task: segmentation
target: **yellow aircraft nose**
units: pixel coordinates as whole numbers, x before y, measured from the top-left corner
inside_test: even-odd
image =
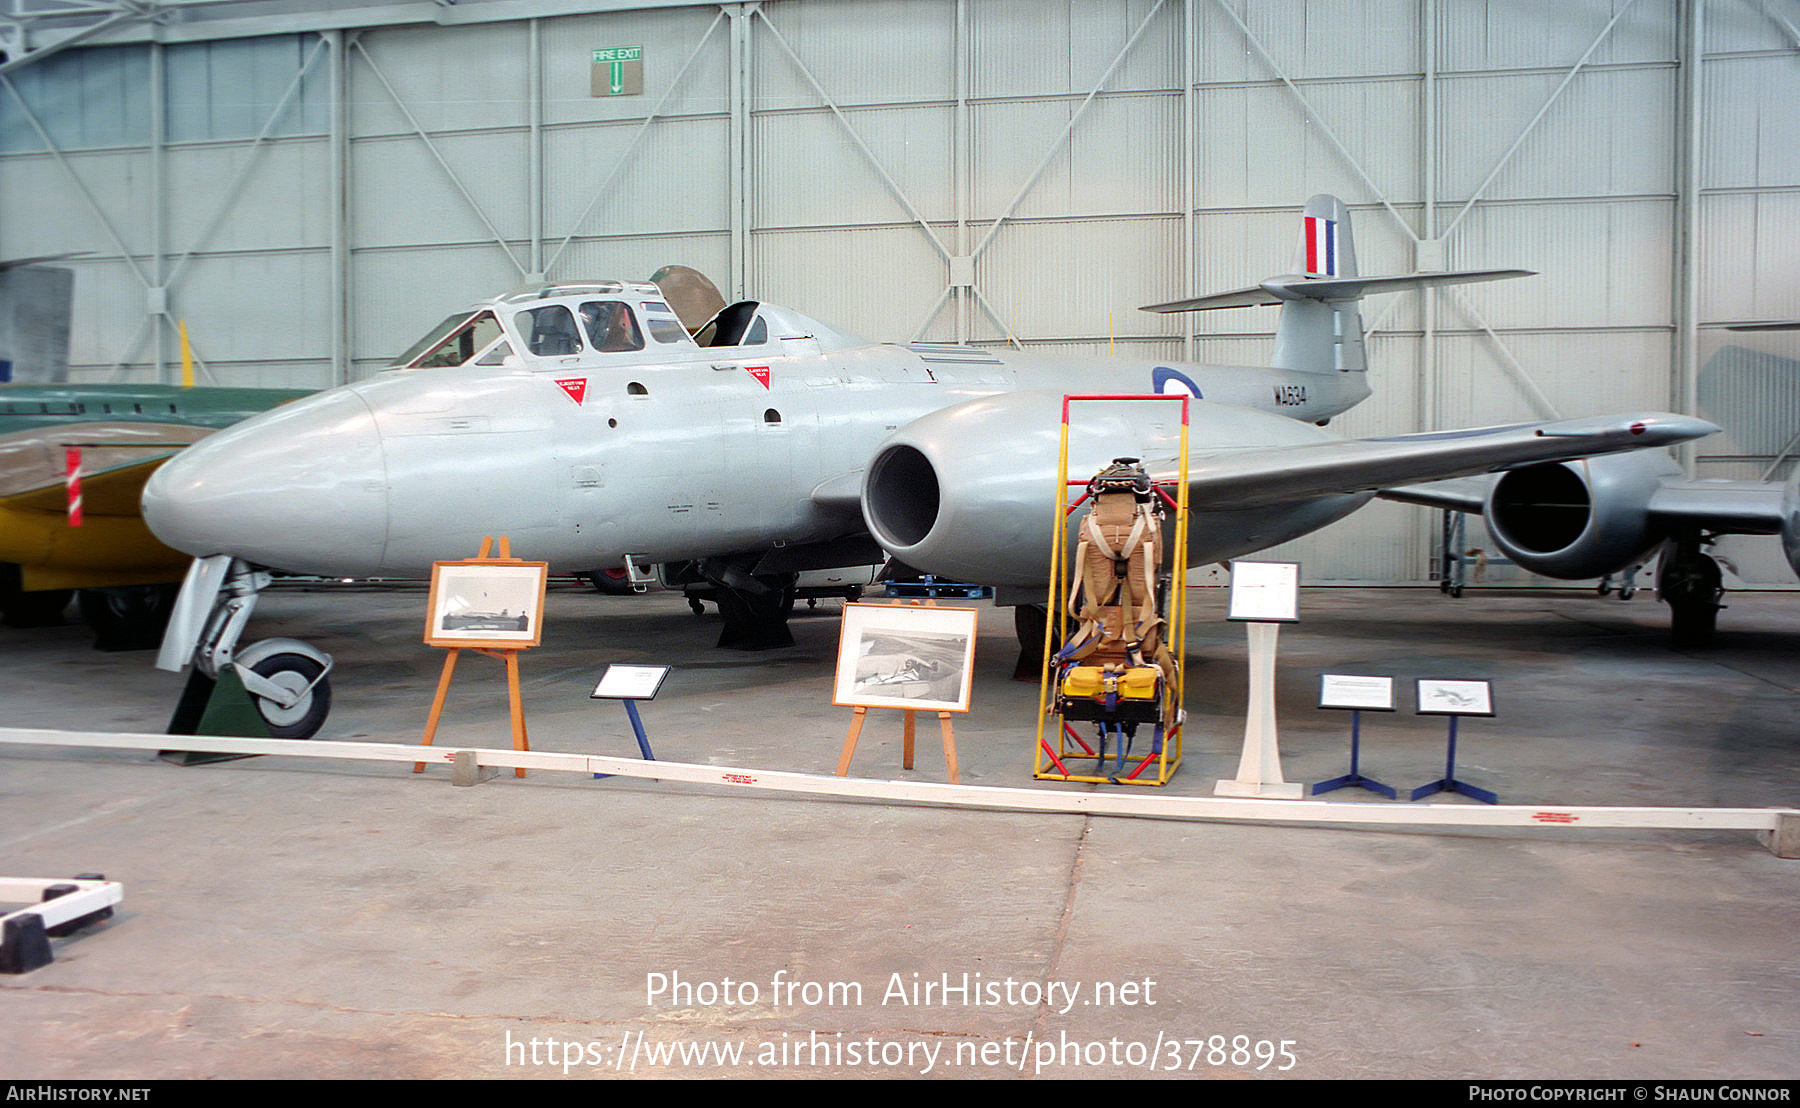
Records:
[[[141,510],[148,527],[166,544],[196,556],[227,554],[270,568],[298,573],[373,574],[379,570],[387,539],[387,480],[381,438],[368,405],[351,389],[336,389],[262,414],[201,441],[164,465],[145,486]]]

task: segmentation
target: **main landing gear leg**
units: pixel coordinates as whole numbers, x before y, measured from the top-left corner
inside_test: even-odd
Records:
[[[1658,594],[1670,606],[1672,641],[1678,647],[1706,646],[1713,638],[1723,595],[1722,574],[1717,561],[1702,550],[1704,541],[1697,533],[1672,540],[1665,545],[1658,575]]]
[[[795,641],[786,623],[794,603],[797,574],[755,576],[740,566],[708,562],[701,565],[701,572],[718,591],[718,602],[725,624],[717,647],[753,651],[793,646]]]

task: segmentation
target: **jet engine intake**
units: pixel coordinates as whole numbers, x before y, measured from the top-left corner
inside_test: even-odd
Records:
[[[1662,477],[1679,475],[1681,469],[1665,454],[1645,452],[1525,466],[1504,472],[1490,491],[1483,515],[1488,531],[1506,557],[1524,569],[1549,577],[1571,580],[1604,576],[1645,560],[1665,537],[1649,518],[1649,503]]]

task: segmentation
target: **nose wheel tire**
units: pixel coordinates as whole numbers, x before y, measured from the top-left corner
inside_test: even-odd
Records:
[[[291,692],[310,689],[288,708],[259,696],[252,696],[252,703],[274,738],[305,739],[312,737],[322,725],[330,709],[330,679],[319,677],[324,668],[314,659],[295,653],[278,653],[257,661],[250,668],[260,676]]]

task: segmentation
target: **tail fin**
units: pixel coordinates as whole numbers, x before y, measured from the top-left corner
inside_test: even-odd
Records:
[[[1330,373],[1366,371],[1364,333],[1358,305],[1363,295],[1409,288],[1493,280],[1532,275],[1526,270],[1481,270],[1362,278],[1357,268],[1349,209],[1338,197],[1320,193],[1305,204],[1293,274],[1271,278],[1252,288],[1144,307],[1145,311],[1165,313],[1280,304],[1282,308],[1271,366],[1298,372]]]

